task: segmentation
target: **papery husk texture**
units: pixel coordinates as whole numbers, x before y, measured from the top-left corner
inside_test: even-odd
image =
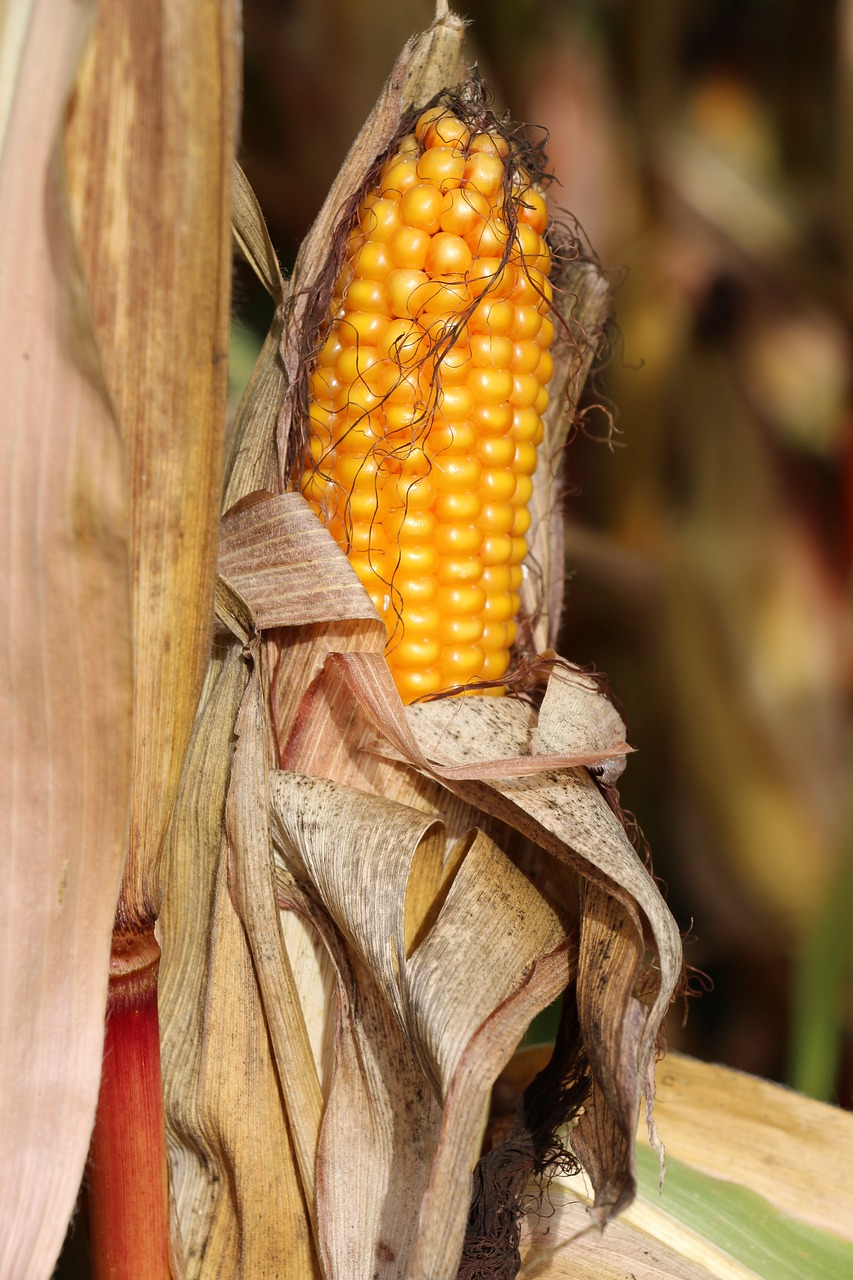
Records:
[[[0,548],[5,650],[0,679],[0,717],[8,754],[0,785],[5,912],[0,1007],[0,1070],[4,1115],[0,1188],[5,1220],[0,1239],[0,1274],[16,1279],[51,1275],[74,1207],[94,1118],[101,1064],[110,939],[127,832],[130,773],[132,685],[129,530],[124,448],[100,367],[75,238],[67,216],[60,129],[90,17],[87,6],[39,0],[6,8],[0,22],[6,60],[0,165],[4,198],[0,207],[0,364],[2,368],[3,531]]]

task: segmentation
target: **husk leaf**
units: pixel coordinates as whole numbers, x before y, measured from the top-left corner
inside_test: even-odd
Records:
[[[268,1167],[282,1170],[278,1190],[287,1202],[287,1212],[263,1214],[253,1225],[251,1247],[254,1269],[246,1274],[277,1275],[282,1255],[282,1225],[304,1216],[293,1246],[309,1274],[314,1266],[307,1223],[314,1211],[314,1174],[321,1105],[318,1081],[279,925],[274,891],[271,841],[267,831],[269,727],[264,698],[266,650],[254,639],[245,651],[236,641],[215,653],[207,684],[230,692],[207,700],[198,719],[165,864],[167,891],[162,923],[164,951],[161,1003],[167,1119],[174,1174],[183,1189],[176,1194],[176,1233],[185,1238],[184,1261],[189,1278],[218,1268],[216,1249],[208,1250],[208,1233],[236,1248],[243,1234],[244,1204],[267,1203]],[[246,579],[253,604],[271,598],[265,574],[273,571],[280,594],[276,618],[310,631],[317,605],[301,588],[322,570],[327,614],[337,600],[343,616],[373,613],[368,599],[353,597],[351,568],[342,556],[328,557],[329,540],[298,495],[259,495],[258,500],[238,505],[225,521],[222,568],[230,572],[241,540],[255,548],[254,570]],[[190,1068],[182,1045],[194,1026],[201,1042],[211,1022],[245,1045],[238,1054],[258,1077],[259,1103],[247,1110],[242,1073],[235,1076],[227,1053]],[[254,634],[257,619],[248,603],[238,618],[226,606],[234,600],[220,593],[221,616],[231,630]],[[194,878],[201,866],[217,889],[209,924],[199,909]],[[257,530],[270,527],[290,553],[284,563],[269,565]],[[268,1145],[277,1129],[280,1150],[271,1167]],[[229,1136],[210,1155],[211,1131]],[[272,1105],[276,1123],[265,1113]],[[310,569],[319,546],[319,562]]]
[[[223,511],[253,493],[276,488],[277,465],[275,449],[276,425],[288,388],[280,353],[284,330],[286,286],[258,202],[242,170],[235,164],[233,226],[234,237],[245,258],[266,288],[276,305],[275,315],[232,425],[226,451]]]
[[[235,163],[232,220],[234,237],[243,255],[275,302],[279,304],[283,301],[286,288],[279,264],[257,199],[241,167]]]
[[[571,975],[564,930],[552,909],[488,837],[479,832],[444,858],[444,832],[429,815],[341,785],[281,772],[271,781],[277,841],[290,874],[311,888],[309,911],[331,951],[338,974],[336,1050],[319,1149],[318,1206],[321,1254],[328,1276],[444,1276],[454,1274],[461,1250],[473,1167],[479,1155],[491,1084],[531,1017],[563,988]],[[480,930],[495,936],[496,944],[485,953]]]
[[[594,1071],[594,1098],[573,1137],[574,1145],[592,1174],[602,1216],[617,1211],[634,1190],[633,1130],[655,1037],[682,970],[679,932],[654,883],[625,836],[624,830],[585,769],[555,772],[545,765],[539,774],[484,781],[447,781],[463,799],[522,832],[544,849],[573,867],[583,878],[578,989],[579,1012],[585,1042]],[[532,717],[528,707],[508,699],[481,700],[472,698],[423,704],[408,709],[408,716],[423,755],[453,766],[479,764],[484,740],[500,760],[519,756],[531,739]],[[651,1005],[642,1005],[633,992],[648,941],[653,944],[659,968],[659,986]],[[570,689],[567,680],[552,684],[555,691]]]
[[[251,673],[238,647],[233,646],[211,666],[208,687],[192,743],[164,862],[163,963],[161,968],[162,1054],[174,1208],[173,1236],[188,1279],[213,1275],[275,1276],[289,1273],[309,1277],[316,1273],[305,1206],[249,947],[229,894],[224,805],[231,764],[233,727]]]
[[[228,875],[232,901],[246,932],[264,1008],[268,1011],[268,1023],[306,1202],[313,1217],[315,1194],[314,1173],[322,1110],[322,1099],[298,996],[283,939],[277,925],[274,872],[270,854],[272,840],[269,824],[268,783],[270,768],[269,747],[259,647],[253,651],[253,670],[235,722],[237,740],[226,806],[226,834],[228,845]]]
[[[328,532],[316,519],[300,494],[287,493],[276,495],[255,495],[258,501],[247,502],[226,513],[222,520],[219,555],[219,591],[227,586],[250,611],[239,621],[228,612],[224,598],[219,611],[220,618],[236,627],[250,626],[252,631],[324,621],[332,617],[342,620],[378,619],[373,608],[354,573],[342,570],[339,548]]]
[[[554,369],[551,400],[543,420],[544,431],[530,504],[531,524],[528,533],[528,572],[520,585],[521,610],[530,620],[530,646],[537,654],[555,648],[562,617],[564,585],[564,523],[562,513],[562,484],[563,454],[584,385],[601,346],[609,311],[609,288],[597,265],[579,258],[562,266],[562,282],[555,291],[554,303],[566,327],[554,345]]]
[[[9,1277],[44,1277],[52,1272],[78,1192],[96,1106],[102,1052],[110,937],[126,836],[129,797],[132,694],[129,539],[125,463],[121,440],[100,371],[74,237],[68,220],[59,147],[61,122],[88,24],[87,7],[40,0],[6,9],[0,21],[8,61],[4,61],[0,225],[0,348],[4,409],[0,438],[3,485],[0,572],[5,641],[0,684],[0,719],[9,756],[0,781],[4,893],[3,960],[0,994],[0,1070],[4,1114],[0,1189],[5,1214],[0,1251],[0,1273]]]

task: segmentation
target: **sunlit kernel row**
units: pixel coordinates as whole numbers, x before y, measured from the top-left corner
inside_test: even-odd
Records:
[[[507,670],[516,633],[530,502],[553,364],[550,348],[554,335],[544,199],[523,171],[507,172],[508,143],[497,133],[475,133],[445,109],[428,110],[379,173],[378,187],[361,202],[332,301],[332,311],[311,378],[310,449],[301,480],[302,491],[346,553],[388,629],[387,658],[404,702],[476,679],[499,682]],[[512,200],[518,223],[511,229],[504,202]]]

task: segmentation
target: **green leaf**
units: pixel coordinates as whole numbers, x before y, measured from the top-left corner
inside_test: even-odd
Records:
[[[658,1190],[659,1171],[657,1155],[648,1148],[640,1147],[637,1152],[640,1194],[644,1199],[742,1264],[764,1280],[802,1280],[805,1275],[815,1280],[847,1280],[853,1273],[853,1244],[781,1213],[761,1196],[735,1183],[711,1177],[674,1158],[667,1158],[663,1190]]]

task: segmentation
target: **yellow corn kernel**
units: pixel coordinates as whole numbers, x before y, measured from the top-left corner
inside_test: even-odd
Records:
[[[511,436],[507,435],[492,436],[482,435],[476,448],[476,456],[485,468],[506,467],[511,465],[516,455],[516,442]]]
[[[456,147],[464,150],[470,141],[470,131],[464,123],[451,114],[442,110],[439,115],[428,125],[423,133],[423,145],[427,148],[438,146],[447,146]]]
[[[439,636],[442,642],[450,647],[469,645],[481,641],[485,628],[484,617],[477,615],[466,616],[448,615],[443,618],[439,628]]]
[[[445,647],[442,651],[440,666],[443,682],[446,687],[465,683],[469,680],[479,676],[485,664],[485,651],[480,643],[472,645]]]
[[[434,183],[443,194],[454,188],[461,187],[464,175],[465,163],[463,154],[455,147],[436,146],[427,148],[417,163],[417,176],[420,181]]]
[[[431,236],[438,231],[445,205],[445,196],[434,184],[424,183],[410,188],[404,193],[399,203],[399,214],[401,222],[407,227],[422,231]]]
[[[437,495],[434,509],[437,517],[443,524],[449,525],[469,523],[478,520],[482,509],[482,497],[475,491],[464,493],[453,492]]]
[[[489,202],[483,195],[469,187],[460,187],[445,193],[442,199],[442,210],[439,223],[441,229],[463,237],[489,216],[490,208]]]
[[[508,533],[500,533],[484,538],[481,553],[481,557],[486,567],[499,566],[505,564],[509,561],[512,551],[512,540]],[[515,526],[514,517],[509,527],[514,530]]]
[[[451,422],[445,421],[438,421],[434,419],[430,428],[430,445],[434,456],[439,457],[445,453],[453,453],[466,455],[475,451],[477,447],[478,433],[473,425],[464,421]]]
[[[376,188],[360,202],[309,384],[311,440],[300,473],[300,488],[347,554],[388,630],[387,659],[404,702],[478,680],[499,682],[510,668],[536,460],[553,361],[549,349],[553,336],[545,199],[513,160],[510,145],[497,129],[480,129],[442,106],[427,109],[381,170]],[[511,191],[516,215],[508,219],[505,203]]]
[[[441,672],[438,666],[419,671],[395,667],[394,672],[396,685],[404,702],[409,703],[419,698],[439,692],[442,687]],[[391,660],[389,655],[389,665]]]

